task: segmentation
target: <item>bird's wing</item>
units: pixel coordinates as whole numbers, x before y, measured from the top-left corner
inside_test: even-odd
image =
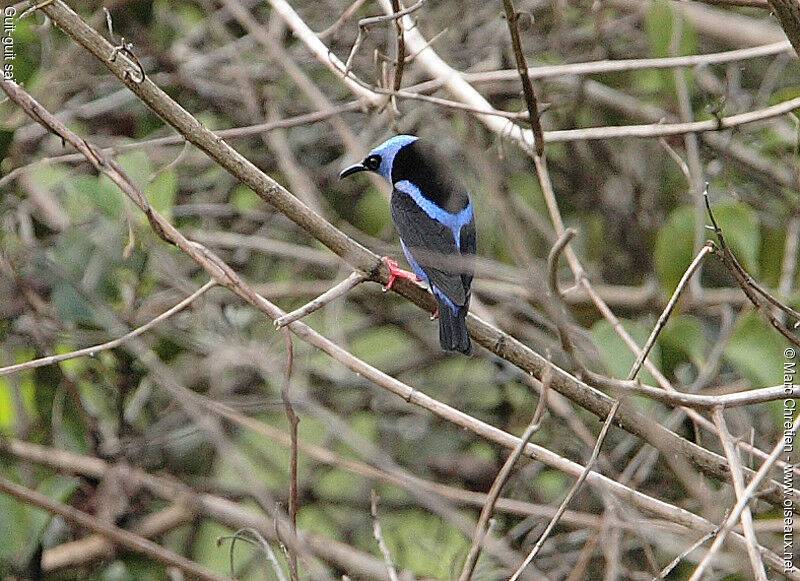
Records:
[[[462,256],[471,257],[475,255],[477,250],[476,245],[476,228],[474,218],[461,228],[460,235],[460,251]],[[462,281],[467,293],[467,299],[469,295],[469,289],[473,279],[472,266],[469,264],[465,264],[461,272]]]
[[[392,219],[407,250],[428,278],[430,283],[455,304],[459,306],[465,305],[468,299],[468,285],[461,275],[466,266],[458,261],[449,261],[457,264],[451,269],[447,268],[449,257],[461,257],[461,252],[456,244],[455,238],[450,228],[427,215],[408,194],[395,189],[392,196],[391,205]],[[472,245],[474,254],[474,223],[472,242],[464,241]]]

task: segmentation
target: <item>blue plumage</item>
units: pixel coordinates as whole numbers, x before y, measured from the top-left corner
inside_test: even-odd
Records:
[[[417,186],[407,180],[403,180],[393,185],[396,189],[410,196],[419,207],[431,218],[447,226],[453,233],[456,244],[460,251],[460,232],[462,228],[473,220],[473,209],[471,201],[466,208],[455,214],[453,214],[442,209],[424,195]]]
[[[476,253],[476,236],[472,203],[466,190],[450,171],[443,165],[431,148],[414,136],[398,135],[388,140],[371,151],[363,161],[344,170],[339,177],[344,177],[360,171],[374,171],[392,183],[391,216],[399,233],[404,253],[416,275],[430,286],[439,308],[440,345],[445,349],[470,354],[471,344],[466,325],[466,316],[469,305],[472,270],[468,259]],[[390,264],[393,277],[405,275]]]

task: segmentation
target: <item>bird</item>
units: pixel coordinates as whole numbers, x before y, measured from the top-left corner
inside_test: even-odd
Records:
[[[397,278],[425,281],[433,294],[438,306],[439,338],[442,349],[471,355],[472,347],[466,324],[473,276],[471,259],[476,253],[476,231],[470,195],[457,176],[441,159],[432,145],[413,135],[397,135],[377,146],[360,162],[346,168],[340,174],[340,179],[364,171],[376,173],[390,182],[393,187],[390,203],[391,217],[399,235],[402,249],[414,273],[400,269],[395,261],[387,257],[383,258],[390,271],[390,278],[386,286],[387,290],[391,288]]]

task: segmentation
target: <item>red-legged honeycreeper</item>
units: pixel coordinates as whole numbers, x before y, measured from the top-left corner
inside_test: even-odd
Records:
[[[415,136],[399,134],[376,147],[362,161],[343,170],[340,179],[361,171],[372,171],[386,178],[393,186],[390,206],[392,219],[398,231],[404,253],[416,276],[428,284],[438,304],[440,346],[445,350],[471,354],[471,343],[465,321],[470,299],[470,288],[473,276],[470,258],[476,254],[476,231],[473,216],[473,206],[467,191],[457,178],[441,161],[431,147]],[[387,285],[389,289],[397,277],[411,278],[412,274],[399,269],[394,261],[386,259],[392,275]]]

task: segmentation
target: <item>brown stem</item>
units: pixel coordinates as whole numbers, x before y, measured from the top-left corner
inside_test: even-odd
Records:
[[[289,513],[292,534],[296,541],[297,531],[298,491],[298,426],[299,420],[292,406],[289,392],[294,360],[293,342],[289,329],[283,328],[281,329],[286,345],[286,365],[284,375],[284,383],[281,390],[281,395],[290,427],[290,471],[289,494]],[[297,554],[294,550],[289,550],[289,565],[292,581],[299,581]]]
[[[540,121],[537,102],[530,78],[527,73],[528,67],[521,43],[518,26],[518,15],[515,10],[512,0],[503,0],[503,4],[509,29],[518,72],[520,76],[523,88],[523,92],[528,111],[530,123],[534,132],[536,154],[540,157],[544,155],[544,136]]]

